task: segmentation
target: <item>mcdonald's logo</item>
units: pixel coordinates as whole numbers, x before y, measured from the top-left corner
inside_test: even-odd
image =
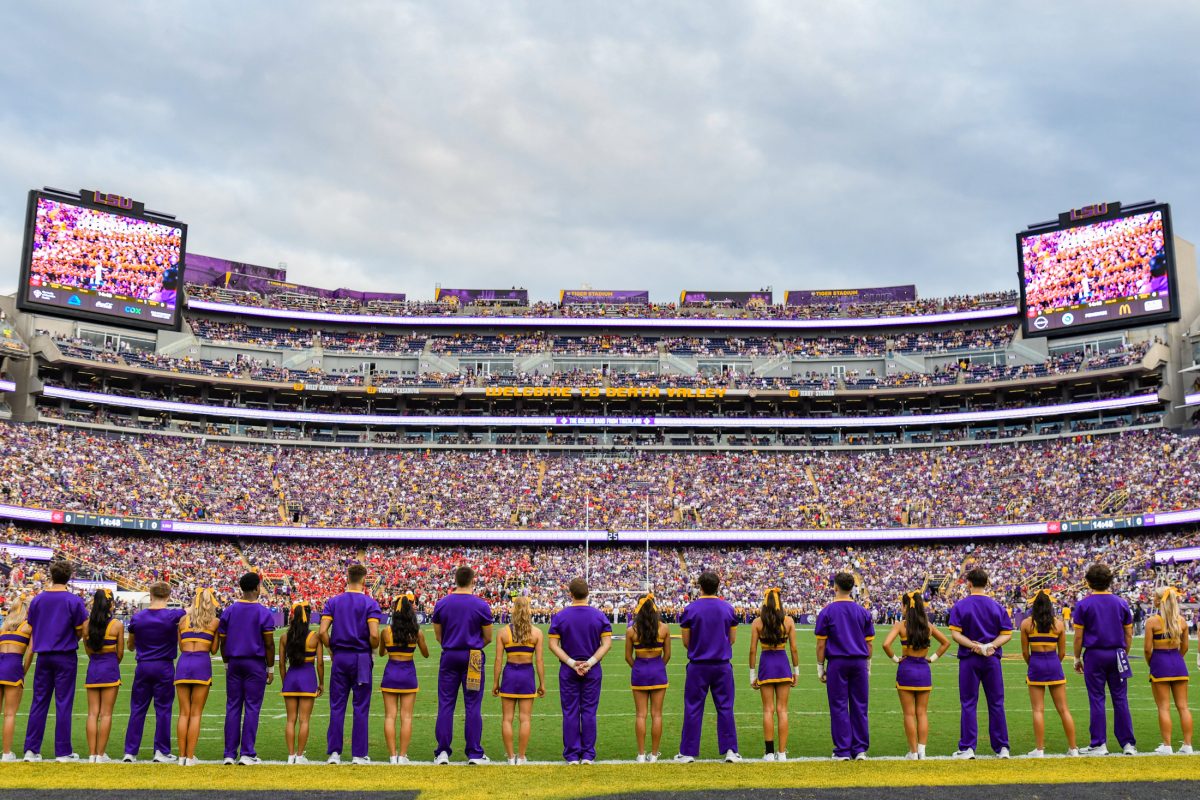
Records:
[[[1118,311],[1118,316],[1123,316],[1132,314],[1132,309],[1130,303],[1124,303],[1119,306]]]

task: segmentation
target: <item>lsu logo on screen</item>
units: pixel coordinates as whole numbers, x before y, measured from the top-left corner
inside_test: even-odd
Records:
[[[135,200],[110,193],[102,193],[94,190],[92,193],[93,202],[97,204],[110,206],[126,210],[133,210]]]

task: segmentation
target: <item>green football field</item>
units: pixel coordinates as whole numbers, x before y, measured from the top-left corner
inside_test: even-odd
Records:
[[[810,629],[799,629],[801,678],[790,699],[791,734],[787,749],[791,757],[827,757],[832,753],[825,690],[815,676],[814,639]],[[604,685],[599,716],[598,760],[630,760],[636,755],[632,695],[620,637],[604,662]],[[871,756],[902,756],[907,750],[894,683],[895,667],[876,646],[871,695]],[[947,755],[956,749],[959,725],[957,663],[952,652],[933,666],[935,688],[930,703],[929,756]],[[743,631],[735,648],[736,710],[741,754],[755,759],[762,755],[761,700],[748,684],[748,631]],[[561,759],[561,719],[557,691],[557,664],[547,651],[547,696],[535,702],[530,761],[552,761]],[[436,645],[427,631],[432,648],[429,660],[416,657],[421,690],[417,696],[410,758],[425,762],[433,759],[437,656]],[[1033,748],[1028,691],[1024,683],[1024,662],[1010,655],[1019,649],[1011,645],[1005,663],[1007,716],[1013,756],[1022,754]],[[1155,708],[1138,639],[1133,650],[1134,677],[1129,688],[1139,749],[1146,753],[1160,743]],[[214,660],[214,685],[207,704],[198,755],[203,761],[222,758],[225,695],[223,666]],[[674,641],[674,657],[668,668],[671,683],[666,700],[662,752],[666,760],[675,754],[679,742],[685,657],[678,639]],[[283,736],[284,707],[277,678],[268,689],[256,746],[263,760],[286,760]],[[134,660],[128,654],[122,666],[125,681],[118,696],[108,753],[117,760],[123,751]],[[499,726],[501,702],[489,694],[484,701],[484,747],[493,761],[504,758]],[[1073,674],[1067,661],[1070,702],[1081,746],[1088,743],[1088,706],[1081,676]],[[316,701],[307,753],[311,760],[324,759],[329,700],[324,696]],[[81,661],[73,733],[75,751],[86,757],[84,667]],[[372,699],[371,759],[387,762],[382,729],[383,704],[377,689]],[[1047,696],[1047,752],[1065,751],[1064,734]],[[715,717],[710,704],[706,714],[701,758],[716,758]],[[20,756],[32,682],[31,669],[13,748]],[[463,760],[461,699],[455,727],[454,761]],[[153,709],[148,716],[140,758],[152,755]],[[980,698],[980,755],[988,755],[986,710]],[[43,756],[53,757],[53,708],[43,744]],[[374,674],[377,687],[384,667],[379,659]],[[490,689],[492,649],[484,684]],[[350,738],[348,713],[345,755],[348,759]],[[1180,744],[1177,719],[1174,746]],[[1116,747],[1110,732],[1110,747]]]

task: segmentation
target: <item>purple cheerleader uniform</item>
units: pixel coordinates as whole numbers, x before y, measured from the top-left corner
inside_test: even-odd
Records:
[[[281,694],[285,697],[317,697],[319,686],[317,679],[316,668],[317,643],[318,635],[315,631],[308,634],[305,644],[305,656],[304,663],[299,666],[289,666],[286,674],[283,679]]]
[[[792,669],[785,649],[786,645],[763,645],[758,665],[757,680],[760,685],[787,683],[790,684],[792,680]]]
[[[932,674],[927,656],[904,655],[897,668],[896,689],[913,692],[932,692]],[[900,639],[901,648],[907,647],[907,639]]]
[[[656,641],[643,644],[639,643],[634,643],[634,650],[635,658],[631,673],[631,688],[636,691],[649,691],[668,688],[669,683],[665,665],[663,661],[663,647],[665,640],[661,638]]]
[[[1030,686],[1051,686],[1062,685],[1066,683],[1066,679],[1060,658],[1057,649],[1046,651],[1031,651],[1028,665],[1026,683]],[[1027,638],[1031,645],[1058,645],[1059,635],[1053,631],[1044,633],[1039,632],[1035,629],[1030,631]]]
[[[532,663],[515,663],[510,660],[504,666],[501,678],[500,689],[501,698],[518,699],[536,698],[536,676]],[[518,643],[510,641],[504,648],[507,655],[525,655],[532,656],[535,651],[535,645],[530,642],[524,642]],[[510,639],[512,635],[511,625],[509,626]]]
[[[0,653],[0,685],[7,686],[23,686],[24,674],[24,654],[29,644],[32,630],[27,622],[23,622],[16,629],[0,633],[0,645],[14,645],[18,648],[16,652]]]
[[[215,635],[212,632],[192,629],[189,627],[181,632],[180,637],[181,643],[188,641],[198,641],[209,645],[205,649],[192,651],[181,651],[176,666],[174,685],[185,684],[212,685],[212,665],[210,647]]]
[[[85,688],[107,688],[121,685],[120,665],[116,653],[119,641],[118,633],[113,628],[120,623],[111,619],[106,627],[102,647],[97,653],[89,653],[89,660],[86,672],[85,683]]]
[[[416,693],[419,687],[413,658],[416,648],[416,644],[398,645],[393,642],[390,628],[384,628],[384,648],[388,657],[381,683],[381,692],[399,694]]]
[[[1179,640],[1168,636],[1165,632],[1154,633],[1154,647],[1149,661],[1150,681],[1155,683],[1162,682],[1189,681],[1189,676],[1186,661],[1179,651]]]

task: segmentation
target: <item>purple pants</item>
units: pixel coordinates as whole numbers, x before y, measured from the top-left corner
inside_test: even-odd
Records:
[[[483,668],[486,664],[486,651],[483,652],[481,687],[480,691],[467,691],[466,680],[470,654],[469,650],[445,650],[441,653],[438,678],[438,711],[435,727],[436,748],[435,754],[442,752],[452,754],[453,725],[459,690],[461,686],[465,708],[465,722],[464,727],[465,753],[468,758],[478,758],[484,754],[481,742],[483,725],[481,708],[483,694],[482,689],[487,681],[486,672]]]
[[[582,677],[564,664],[560,666],[559,684],[562,714],[563,756],[565,761],[596,760],[597,715],[602,683],[602,671],[599,665],[592,667],[586,675]]]
[[[372,656],[370,652],[338,651],[332,655],[329,691],[330,719],[327,734],[327,753],[341,753],[344,745],[344,728],[347,703],[353,691],[353,710],[351,748],[351,757],[360,758],[367,757],[369,750],[369,728],[372,685]]]
[[[869,663],[868,658],[830,658],[827,662],[826,684],[834,756],[851,758],[869,750],[869,727],[868,708],[870,688]]]
[[[141,748],[145,719],[152,699],[155,711],[154,751],[167,754],[171,753],[172,717],[174,697],[174,663],[170,660],[137,661],[130,696],[130,714],[125,741],[124,753],[136,756]]]
[[[686,666],[684,697],[684,714],[679,751],[681,755],[696,757],[699,753],[706,696],[711,692],[717,715],[717,738],[719,751],[723,754],[731,750],[738,752],[737,730],[734,715],[734,699],[735,693],[733,671],[730,663],[723,661],[691,661]]]
[[[56,719],[55,732],[55,757],[67,756],[73,752],[71,739],[73,705],[78,667],[78,656],[75,650],[37,653],[32,697],[26,733],[25,750],[40,753],[51,697],[55,700]]]
[[[1107,743],[1107,724],[1105,694],[1106,685],[1111,696],[1114,711],[1114,730],[1116,738],[1120,745],[1136,744],[1127,695],[1127,680],[1119,674],[1117,664],[1117,649],[1088,648],[1084,657],[1084,677],[1090,705],[1090,738],[1092,747]]]
[[[258,657],[229,658],[226,669],[226,716],[224,728],[224,758],[236,758],[240,756],[256,756],[255,746],[261,708],[265,693],[267,672],[263,659]]]
[[[1004,687],[1002,666],[999,654],[988,657],[971,654],[959,658],[959,685],[961,708],[959,750],[976,749],[978,741],[977,718],[977,708],[981,684],[987,701],[989,736],[992,749],[997,752],[1002,748],[1008,747],[1009,743],[1004,704]]]

